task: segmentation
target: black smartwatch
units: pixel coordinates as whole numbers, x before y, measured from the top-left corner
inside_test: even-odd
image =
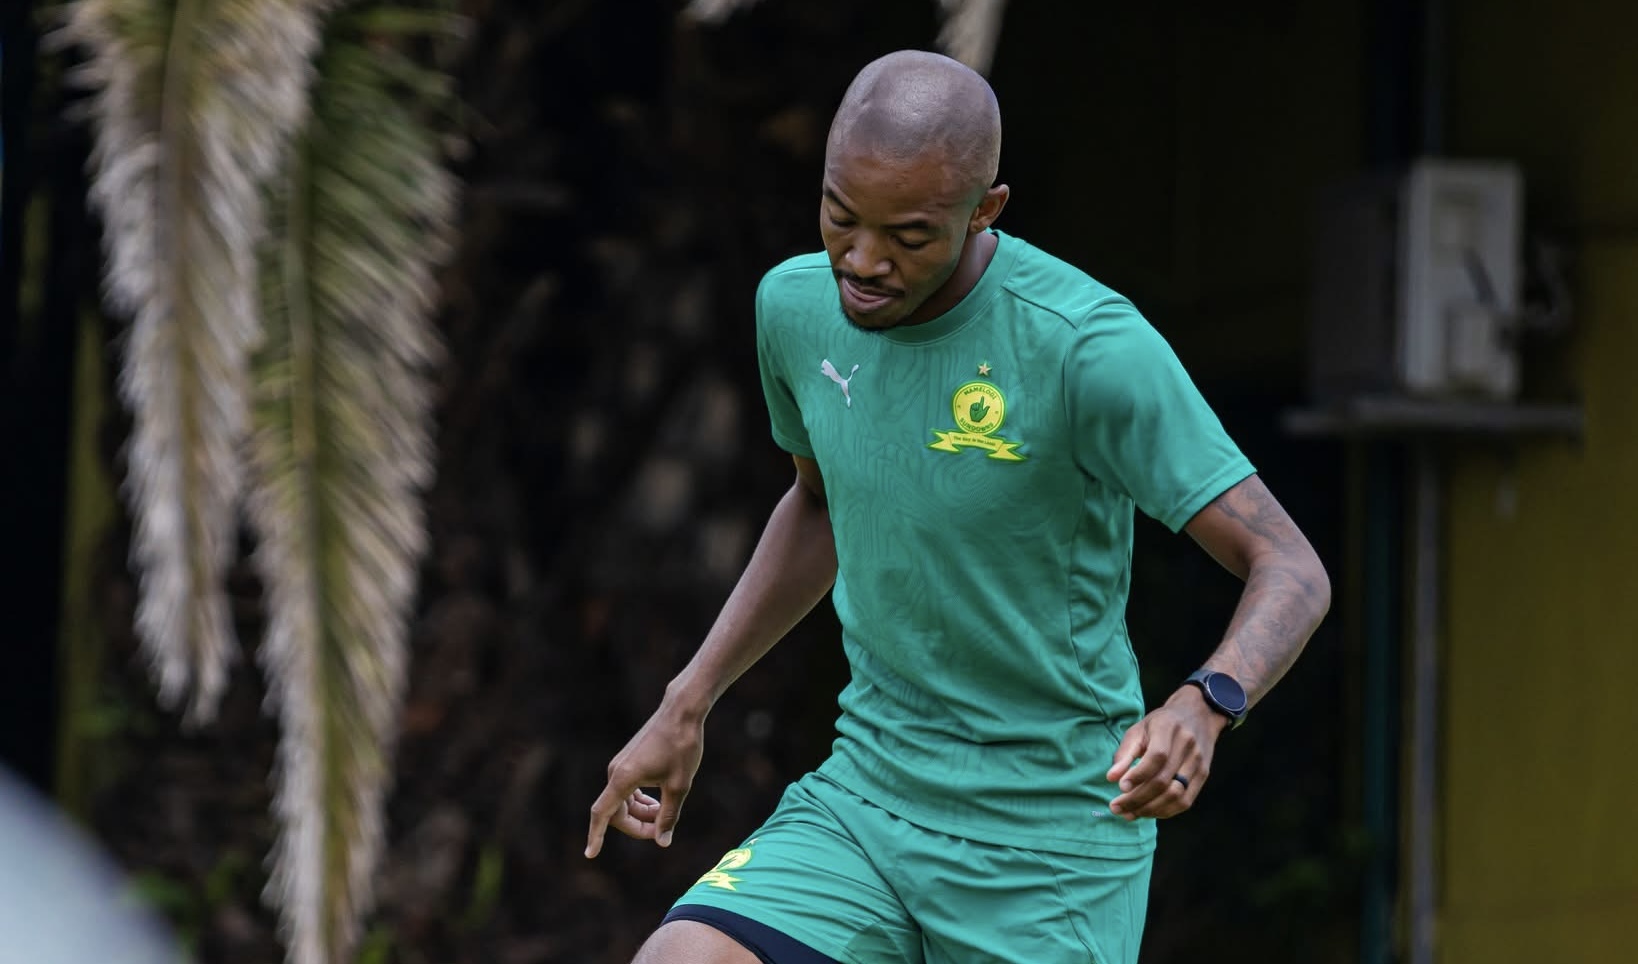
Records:
[[[1207,703],[1213,709],[1231,720],[1230,730],[1241,725],[1248,709],[1248,698],[1242,686],[1231,676],[1225,673],[1205,669],[1201,669],[1190,675],[1185,682],[1197,686],[1202,692]]]

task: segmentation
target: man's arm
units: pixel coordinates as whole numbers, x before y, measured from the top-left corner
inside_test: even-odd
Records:
[[[815,461],[795,456],[798,478],[775,508],[750,561],[702,645],[686,667],[668,685],[660,707],[609,765],[607,786],[592,807],[586,855],[594,858],[600,851],[608,827],[667,846],[701,759],[705,718],[724,691],[806,615],[833,586],[837,569],[834,541],[819,468]],[[660,787],[659,801],[642,791],[642,787]]]
[[[1250,704],[1255,705],[1289,669],[1329,609],[1331,594],[1327,574],[1310,544],[1259,478],[1253,475],[1207,506],[1184,529],[1219,563],[1247,583],[1224,639],[1204,667],[1231,674],[1246,690]]]
[[[1187,533],[1223,566],[1245,581],[1245,589],[1223,640],[1204,666],[1228,674],[1241,683],[1252,706],[1267,694],[1291,666],[1330,607],[1330,586],[1326,572],[1307,540],[1257,475],[1249,477],[1212,502],[1185,526]],[[1128,818],[1173,816],[1191,806],[1208,778],[1215,741],[1229,721],[1209,707],[1198,688],[1186,684],[1125,735],[1108,778],[1119,781],[1123,792],[1112,804],[1112,810]]]

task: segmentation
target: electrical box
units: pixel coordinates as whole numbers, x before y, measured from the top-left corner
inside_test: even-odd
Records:
[[[1517,167],[1505,162],[1429,159],[1416,162],[1404,175],[1367,177],[1335,188],[1321,201],[1315,250],[1310,325],[1310,389],[1318,401],[1336,401],[1367,394],[1444,398],[1513,399],[1520,388],[1515,329],[1521,309],[1523,182]]]

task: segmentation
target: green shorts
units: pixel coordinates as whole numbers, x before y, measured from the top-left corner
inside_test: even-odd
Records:
[[[1047,964],[1136,964],[1143,929],[1152,857],[1086,857],[1046,853],[974,842],[912,825],[815,773],[790,786],[771,818],[741,846],[729,852],[677,901],[672,914],[693,905],[717,908],[766,925],[843,964],[978,964],[985,961]]]

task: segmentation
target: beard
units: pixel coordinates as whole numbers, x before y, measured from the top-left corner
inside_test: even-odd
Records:
[[[838,307],[843,318],[853,330],[868,334],[879,334],[891,327],[891,325],[878,327],[864,325],[852,317],[838,299]]]

